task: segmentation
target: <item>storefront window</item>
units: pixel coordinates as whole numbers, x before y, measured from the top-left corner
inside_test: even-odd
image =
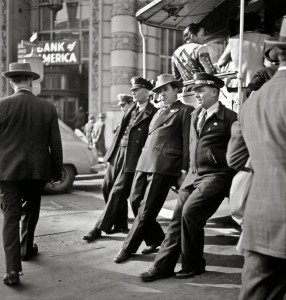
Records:
[[[181,31],[172,30],[166,29],[161,29],[161,49],[160,53],[161,69],[160,68],[161,73],[171,73],[171,61],[172,55],[177,48],[181,45],[183,44],[183,36]]]

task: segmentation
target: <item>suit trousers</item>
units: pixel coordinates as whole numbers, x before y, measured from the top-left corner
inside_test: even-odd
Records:
[[[144,239],[147,246],[154,245],[160,245],[164,239],[165,235],[160,225],[156,220],[157,217],[165,201],[171,186],[175,184],[177,177],[153,173],[149,173],[137,171],[135,175],[131,190],[130,200],[135,219],[131,228],[125,240],[122,248],[129,253],[136,253],[136,252]]]
[[[216,211],[223,200],[229,188],[232,177],[221,173],[219,174],[211,174],[197,177],[192,185],[184,187],[179,190],[179,198],[176,205],[172,219],[167,230],[166,236],[155,258],[154,266],[159,269],[165,271],[174,271],[177,262],[182,252],[182,269],[189,271],[204,268],[206,263],[203,257],[204,241],[204,227],[207,221]]]
[[[286,268],[286,258],[278,258],[251,251],[245,250],[244,255],[245,260],[243,269],[242,274],[242,286],[240,291],[239,300],[282,300],[286,292],[286,276],[285,272]]]
[[[123,228],[127,226],[128,210],[128,206],[127,201],[129,197],[133,179],[135,173],[129,172],[124,172],[124,163],[126,147],[119,147],[119,148],[114,160],[111,161],[107,169],[103,184],[103,193],[106,204],[105,207],[96,224],[95,227],[101,230],[106,232],[110,231],[113,225],[120,228]]]
[[[30,252],[32,249],[34,238],[34,234],[39,217],[41,201],[41,195],[46,182],[41,180],[19,180],[17,181],[4,181],[0,182],[1,194],[1,210],[4,216],[3,229],[2,228],[3,241],[6,263],[6,271],[9,272],[14,271],[18,272],[22,271],[21,260],[21,256],[29,256]],[[19,230],[20,220],[21,222],[21,241]]]

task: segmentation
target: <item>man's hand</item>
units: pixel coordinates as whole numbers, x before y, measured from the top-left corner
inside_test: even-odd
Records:
[[[187,174],[187,172],[183,171],[181,172],[181,176],[178,178],[177,183],[178,185],[178,187],[179,189],[185,179]]]

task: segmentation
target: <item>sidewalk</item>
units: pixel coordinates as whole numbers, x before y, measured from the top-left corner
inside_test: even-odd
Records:
[[[41,215],[36,234],[36,242],[39,247],[39,254],[32,262],[23,262],[23,270],[24,276],[21,277],[21,286],[12,288],[5,286],[2,281],[5,271],[4,255],[1,236],[0,261],[0,300],[49,299],[131,299],[139,297],[143,299],[205,299],[237,299],[241,282],[240,278],[243,259],[234,249],[239,236],[238,230],[230,224],[228,214],[228,204],[225,200],[216,214],[208,223],[206,227],[206,237],[205,256],[207,263],[207,272],[191,279],[181,280],[171,278],[148,283],[143,282],[137,277],[140,273],[146,271],[152,264],[155,254],[147,255],[140,255],[141,251],[145,246],[144,242],[137,254],[128,261],[121,264],[114,263],[113,259],[121,247],[126,234],[116,234],[105,236],[94,243],[88,244],[80,238],[92,227],[100,214],[104,204],[102,199],[96,198],[95,210],[82,209],[84,202],[77,206],[64,207],[56,203],[51,207],[49,202],[43,201]],[[165,231],[169,222],[176,200],[167,201],[158,218]],[[70,196],[70,202],[78,196],[80,191],[74,191]],[[87,198],[92,196],[87,193],[86,196],[88,201],[95,200]],[[180,270],[180,264],[177,264],[176,270]],[[4,218],[1,216],[0,220],[1,226]],[[129,228],[132,223],[132,218],[129,222]]]

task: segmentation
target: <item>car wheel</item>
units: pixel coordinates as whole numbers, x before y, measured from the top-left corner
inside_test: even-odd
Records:
[[[56,182],[52,185],[51,183],[47,183],[44,189],[44,192],[47,194],[57,194],[64,193],[68,192],[71,188],[73,184],[75,178],[76,172],[74,167],[70,165],[64,165],[62,171],[62,177],[60,181]]]

